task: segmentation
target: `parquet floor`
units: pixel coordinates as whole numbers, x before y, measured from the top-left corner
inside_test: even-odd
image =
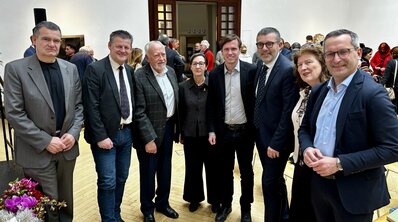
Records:
[[[75,214],[74,221],[79,222],[95,222],[100,221],[100,219],[96,197],[96,175],[93,158],[88,144],[84,141],[82,133],[80,140],[80,155],[77,160],[74,176],[74,194]],[[171,206],[179,212],[180,216],[178,219],[170,219],[159,213],[155,213],[155,217],[158,222],[169,222],[174,221],[191,222],[214,221],[215,214],[212,213],[209,205],[204,201],[199,209],[193,213],[189,212],[188,205],[182,198],[184,178],[184,154],[181,144],[175,144],[173,155],[172,182],[170,201]],[[132,155],[132,162],[122,205],[122,218],[127,222],[137,222],[142,221],[142,215],[140,211],[139,196],[139,179],[138,162],[135,151]],[[263,221],[263,214],[264,210],[262,193],[261,188],[261,175],[262,171],[261,164],[256,154],[254,160],[255,185],[254,183],[254,202],[252,206],[252,217],[254,222],[258,222]],[[375,221],[380,222],[386,221],[385,217],[388,210],[393,206],[398,205],[398,174],[390,171],[388,178],[389,189],[392,199],[394,199],[390,205],[381,209],[379,213],[381,217],[378,220],[375,211]],[[234,173],[234,183],[235,193],[232,207],[233,211],[228,217],[227,222],[236,222],[240,221],[240,208],[239,204],[240,190],[240,181],[238,168],[236,167]],[[293,173],[293,166],[288,164],[285,172],[285,176],[289,191],[291,187],[291,177]],[[0,161],[5,159],[3,139],[0,139]],[[398,166],[396,162],[393,166],[397,172]]]

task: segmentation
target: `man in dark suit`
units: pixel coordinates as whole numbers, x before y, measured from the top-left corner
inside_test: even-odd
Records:
[[[135,93],[136,103],[135,120],[138,135],[138,139],[136,147],[140,166],[140,194],[141,210],[144,216],[144,222],[150,222],[155,221],[153,214],[155,208],[159,212],[171,218],[178,218],[178,214],[169,204],[169,199],[171,184],[171,164],[173,141],[178,114],[178,83],[173,69],[166,65],[166,57],[165,46],[158,41],[151,41],[145,45],[145,52],[148,63],[136,71],[134,75],[136,83],[136,89]],[[155,176],[157,179],[157,185],[155,203],[152,202],[155,195]]]
[[[5,102],[5,111],[7,119],[14,129],[16,162],[23,167],[25,176],[39,182],[45,194],[57,200],[66,201],[67,207],[60,209],[59,214],[48,212],[48,221],[73,221],[73,173],[76,159],[79,154],[78,143],[81,128],[83,124],[83,107],[81,99],[81,87],[76,66],[61,59],[56,58],[59,52],[61,43],[61,30],[57,25],[51,22],[45,21],[36,25],[33,31],[32,41],[38,51],[35,55],[8,63],[5,68],[4,94]]]
[[[122,201],[125,185],[129,172],[131,158],[132,140],[132,130],[134,107],[134,88],[131,68],[125,63],[132,50],[132,38],[131,34],[123,30],[118,30],[111,33],[108,45],[110,52],[108,56],[97,62],[90,64],[86,70],[84,75],[83,86],[83,99],[85,110],[85,139],[90,145],[96,166],[98,191],[97,192],[98,203],[102,221],[117,222],[123,221],[120,214],[120,208]]]
[[[364,72],[357,69],[359,59],[362,53],[357,35],[351,31],[342,29],[331,32],[325,37],[324,45],[325,59],[328,69],[332,76],[330,80],[312,90],[306,113],[299,132],[300,147],[304,154],[304,162],[315,171],[311,179],[311,200],[313,204],[317,221],[368,222],[372,221],[373,211],[389,203],[389,195],[386,182],[384,165],[398,160],[398,123],[393,105],[390,101],[383,87],[375,82]]]
[[[299,91],[296,85],[292,64],[286,57],[280,54],[280,50],[283,46],[278,29],[267,27],[259,31],[257,35],[257,51],[261,59],[257,65],[257,71],[255,81],[255,91],[256,97],[253,121],[256,128],[256,144],[263,169],[262,180],[262,186],[264,198],[265,210],[264,220],[268,222],[284,221],[288,219],[288,212],[287,189],[283,175],[287,160],[294,147],[294,141],[293,126],[291,120],[291,113],[298,99]]]
[[[185,64],[180,55],[174,50],[169,47],[169,41],[170,41],[169,37],[165,34],[160,34],[158,38],[158,42],[159,41],[165,46],[165,50],[167,59],[167,63],[166,64],[174,69],[175,73],[176,73],[178,82],[184,81],[182,75],[184,71]]]
[[[241,221],[246,222],[251,221],[251,204],[253,201],[253,190],[254,178],[252,166],[253,151],[254,147],[253,126],[252,121],[253,117],[254,97],[254,79],[256,67],[248,63],[239,60],[240,48],[242,43],[239,37],[234,34],[224,36],[220,43],[221,51],[225,60],[225,62],[210,72],[209,79],[209,87],[207,103],[207,120],[209,131],[209,140],[210,144],[215,146],[219,168],[218,173],[219,178],[218,187],[218,198],[219,203],[212,203],[214,207],[219,208],[215,220],[217,222],[225,221],[228,215],[231,211],[231,205],[233,197],[233,174],[235,159],[235,151],[238,160],[241,177],[241,186],[242,194],[240,199],[241,209]]]

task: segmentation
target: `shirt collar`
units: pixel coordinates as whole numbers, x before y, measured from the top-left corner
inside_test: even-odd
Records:
[[[268,68],[268,70],[272,69],[272,68],[276,62],[276,61],[278,58],[280,54],[280,52],[278,52],[278,53],[274,60],[269,63],[265,63],[263,62]]]
[[[338,93],[339,90],[340,92],[341,87],[343,87],[344,85],[345,88],[348,87],[352,80],[356,71],[355,72],[351,74],[342,82],[339,85],[335,86],[335,87]],[[329,81],[327,86],[330,90],[330,88],[334,89],[334,87],[333,87],[335,83],[333,76],[332,76]]]
[[[238,61],[236,65],[232,71],[231,73],[236,72],[234,71],[239,72],[240,72],[240,61]],[[224,62],[224,73],[227,74],[228,72],[227,68],[226,67]]]
[[[123,66],[123,69],[124,67],[125,69],[124,64],[120,65],[112,59],[112,58],[109,54],[109,58],[111,66],[113,70],[119,70],[117,69],[121,66]]]
[[[161,77],[165,75],[166,74],[168,70],[167,67],[165,67],[162,73],[158,73],[150,64],[150,66],[155,76]]]

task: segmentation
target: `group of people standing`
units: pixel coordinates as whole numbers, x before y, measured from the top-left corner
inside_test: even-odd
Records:
[[[357,35],[351,31],[342,29],[331,32],[325,37],[323,51],[317,48],[303,48],[294,56],[293,63],[279,53],[283,45],[278,29],[270,27],[261,29],[256,36],[257,53],[261,59],[256,66],[239,60],[241,41],[236,34],[227,34],[220,42],[224,63],[214,68],[206,76],[206,70],[210,64],[205,54],[196,52],[189,61],[193,77],[178,84],[178,77],[173,69],[167,65],[166,48],[160,41],[150,41],[144,48],[147,63],[135,71],[126,63],[132,51],[133,36],[125,30],[112,31],[108,44],[109,55],[87,67],[81,84],[76,66],[57,57],[61,43],[61,30],[55,23],[44,21],[34,28],[32,41],[36,49],[35,55],[8,63],[5,68],[5,108],[8,121],[14,127],[16,160],[23,168],[25,175],[39,182],[45,194],[57,199],[66,201],[68,206],[48,215],[49,221],[73,221],[73,171],[78,154],[78,139],[84,122],[84,136],[92,151],[97,175],[97,197],[102,221],[123,221],[120,208],[131,161],[132,146],[136,147],[140,174],[140,208],[145,222],[155,221],[155,210],[173,219],[180,215],[169,205],[171,182],[173,141],[184,143],[186,170],[183,198],[190,203],[188,211],[195,212],[205,198],[202,171],[204,164],[206,172],[207,200],[212,206],[216,222],[225,221],[232,210],[233,188],[233,172],[236,153],[241,177],[241,195],[240,200],[241,222],[251,221],[254,179],[252,164],[255,143],[263,169],[261,180],[264,200],[264,222],[289,221],[372,221],[373,210],[389,203],[389,195],[384,174],[384,165],[398,160],[398,123],[393,106],[384,89],[357,67],[361,52]],[[289,154],[294,151],[295,165],[290,211],[283,174]]]

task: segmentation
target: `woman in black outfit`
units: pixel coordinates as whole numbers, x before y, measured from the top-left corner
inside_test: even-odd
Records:
[[[208,63],[205,55],[201,53],[195,53],[190,60],[190,68],[192,71],[192,78],[180,83],[179,94],[179,104],[181,124],[181,129],[180,142],[184,144],[185,162],[186,169],[185,176],[183,199],[190,203],[189,208],[191,212],[197,211],[200,202],[204,200],[204,190],[202,174],[203,168],[205,164],[207,190],[207,199],[210,204],[216,203],[214,186],[215,178],[214,174],[215,170],[213,163],[211,152],[210,145],[208,141],[208,134],[206,122],[206,103],[208,91],[207,79],[205,75]]]

